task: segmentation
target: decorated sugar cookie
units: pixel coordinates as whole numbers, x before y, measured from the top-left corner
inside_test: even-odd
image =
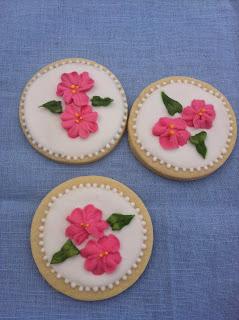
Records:
[[[35,149],[49,158],[60,162],[79,163],[86,163],[98,160],[112,150],[118,143],[125,129],[128,110],[126,97],[123,88],[118,80],[107,68],[92,61],[78,58],[74,58],[57,61],[44,67],[36,73],[24,88],[20,101],[20,122],[23,130],[28,140]]]
[[[143,203],[134,192],[124,185],[111,179],[103,177],[90,176],[72,179],[60,185],[51,191],[43,200],[37,210],[33,219],[31,231],[31,246],[34,259],[40,272],[50,285],[60,292],[79,300],[99,300],[108,298],[120,293],[132,285],[143,272],[149,260],[151,254],[153,238],[153,231],[150,217]]]
[[[231,153],[235,144],[237,133],[237,127],[235,115],[227,99],[216,89],[207,83],[194,79],[186,77],[169,77],[153,83],[143,90],[135,102],[131,110],[128,126],[130,146],[137,157],[143,164],[155,172],[163,176],[174,179],[191,180],[201,178],[210,174],[216,170],[224,163]]]

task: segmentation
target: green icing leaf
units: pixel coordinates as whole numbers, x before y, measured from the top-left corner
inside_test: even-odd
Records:
[[[45,108],[50,111],[50,112],[59,114],[62,113],[62,108],[61,101],[52,100],[52,101],[47,102],[40,106],[41,107]]]
[[[130,223],[134,216],[135,215],[126,215],[118,213],[113,213],[107,220],[107,221],[110,225],[113,231],[114,230],[121,230],[122,228]]]
[[[103,98],[99,96],[93,96],[93,98],[91,100],[93,106],[97,107],[104,106],[108,106],[112,101],[113,103],[113,99],[109,98],[110,97]]]
[[[53,255],[52,257],[51,264],[57,264],[62,262],[71,257],[79,254],[79,251],[72,242],[71,240],[67,240],[60,250]]]
[[[167,109],[168,113],[172,116],[176,113],[181,113],[183,108],[182,109],[182,105],[179,102],[174,100],[168,96],[162,91],[161,94],[162,99],[164,104]]]
[[[207,133],[205,131],[201,131],[201,132],[195,135],[190,137],[190,142],[194,145],[195,145],[197,152],[205,159],[207,151],[207,148],[205,144],[205,140],[207,136]]]

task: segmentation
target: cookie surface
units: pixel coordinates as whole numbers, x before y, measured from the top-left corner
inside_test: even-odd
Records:
[[[204,177],[212,173],[216,170],[224,163],[231,153],[235,144],[237,135],[237,126],[234,112],[227,99],[216,89],[207,83],[188,77],[170,77],[162,79],[151,84],[143,90],[134,103],[130,113],[128,125],[129,139],[129,143],[135,155],[143,164],[156,173],[168,178],[186,180],[191,180]]]
[[[105,67],[89,60],[78,58],[73,58],[56,61],[44,67],[36,73],[26,85],[21,96],[19,110],[20,122],[25,135],[32,146],[43,155],[55,161],[67,163],[86,163],[98,160],[110,152],[116,146],[124,132],[127,119],[128,109],[126,97],[123,89],[118,79]]]
[[[40,272],[50,285],[62,293],[79,300],[100,300],[109,298],[120,293],[129,287],[138,279],[145,269],[151,255],[153,240],[153,233],[151,219],[143,203],[134,192],[124,185],[109,178],[94,176],[76,178],[65,182],[54,189],[43,199],[34,216],[31,229],[31,246],[34,259]]]

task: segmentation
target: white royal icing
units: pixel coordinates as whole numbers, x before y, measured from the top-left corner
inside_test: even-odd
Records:
[[[42,219],[42,224],[39,228],[39,244],[42,248],[43,258],[46,262],[46,264],[59,279],[64,278],[65,283],[69,283],[72,288],[77,287],[80,291],[84,290],[88,291],[91,290],[98,291],[99,289],[103,291],[106,287],[111,288],[115,285],[118,285],[120,280],[126,280],[128,275],[132,274],[132,269],[137,268],[137,263],[140,262],[147,245],[143,242],[147,239],[147,231],[145,227],[146,223],[138,208],[135,207],[135,203],[131,202],[129,197],[124,195],[116,189],[106,185],[94,186],[86,183],[86,185],[74,186],[71,190],[67,189],[56,197],[52,197],[52,201],[48,205],[48,209],[46,212],[46,217]],[[112,231],[110,227],[105,231],[106,235],[112,233],[120,240],[120,252],[122,260],[115,271],[111,274],[95,275],[84,269],[85,258],[78,256],[73,257],[59,264],[50,265],[51,259],[54,253],[60,249],[67,239],[65,236],[65,229],[70,224],[66,221],[66,217],[77,207],[83,207],[90,203],[102,210],[103,215],[102,219],[106,219],[113,213],[135,214],[129,225],[118,231]],[[77,248],[81,249],[86,245],[87,240]]]
[[[96,155],[100,152],[105,152],[105,148],[109,148],[116,143],[122,133],[124,125],[127,119],[127,104],[124,92],[119,82],[113,74],[105,68],[95,63],[90,64],[83,60],[69,60],[63,64],[57,62],[48,68],[45,72],[39,73],[30,81],[25,90],[22,105],[24,123],[28,131],[28,137],[32,139],[33,143],[47,152],[56,156],[64,156],[68,159],[82,159],[86,156]],[[62,128],[59,115],[53,114],[43,108],[39,108],[39,106],[50,100],[62,101],[65,106],[62,98],[56,95],[57,84],[62,81],[60,78],[62,73],[76,71],[80,73],[86,70],[95,82],[94,87],[86,93],[90,98],[96,95],[103,97],[111,97],[114,101],[107,107],[101,107],[93,108],[98,114],[98,124],[99,128],[97,132],[90,135],[87,139],[77,138],[73,139],[68,137],[66,130]]]
[[[225,107],[222,99],[205,90],[205,88],[200,87],[195,84],[184,83],[183,81],[177,82],[172,82],[162,86],[158,85],[155,91],[145,95],[142,100],[136,113],[137,115],[135,127],[137,140],[137,143],[141,145],[141,149],[145,152],[147,156],[152,156],[154,161],[159,160],[161,164],[166,164],[167,168],[174,166],[174,170],[184,169],[199,170],[203,167],[205,169],[212,163],[216,161],[226,149],[231,130],[229,116]],[[161,96],[161,90],[173,99],[178,101],[185,107],[191,105],[192,99],[202,99],[208,104],[213,104],[216,112],[216,116],[211,129],[196,129],[188,127],[186,128],[193,135],[203,130],[208,132],[206,140],[207,150],[207,155],[205,160],[196,151],[195,146],[189,143],[177,149],[171,150],[165,150],[160,146],[158,137],[152,135],[152,129],[155,123],[162,117],[171,117],[168,113],[166,108],[163,103]],[[172,117],[180,117],[180,114],[176,114]]]

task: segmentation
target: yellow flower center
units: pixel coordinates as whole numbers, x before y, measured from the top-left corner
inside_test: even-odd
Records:
[[[77,89],[79,88],[79,85],[75,85],[73,84],[71,85],[70,86],[71,91],[73,94],[77,93]]]
[[[84,228],[88,228],[90,226],[87,222],[86,224],[82,223],[79,225]]]
[[[206,111],[205,108],[201,108],[198,113],[199,116],[204,115],[202,114]]]
[[[76,119],[75,118],[75,123],[79,123],[81,119],[82,121],[83,119],[80,113],[77,112],[74,114]]]
[[[168,132],[168,134],[172,136],[173,135],[175,134],[175,130],[170,129]]]
[[[108,255],[109,254],[108,251],[104,251],[100,253],[99,256],[101,258]]]

